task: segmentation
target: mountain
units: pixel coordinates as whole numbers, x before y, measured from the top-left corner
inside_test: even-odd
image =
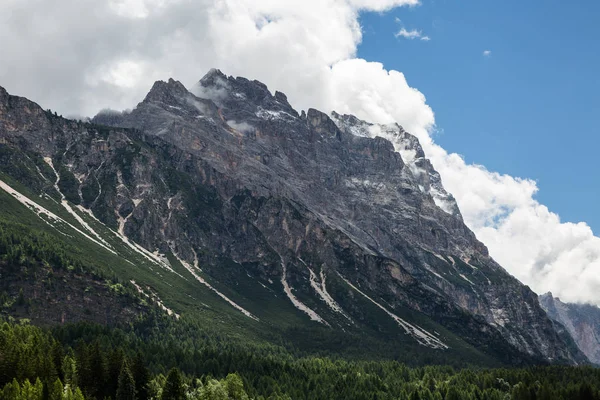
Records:
[[[144,299],[179,317],[197,319],[258,340],[281,341],[302,349],[443,362],[522,364],[540,362],[585,363],[588,359],[563,338],[538,303],[537,296],[498,265],[464,223],[454,198],[444,190],[439,175],[427,159],[417,139],[397,125],[374,125],[349,115],[327,114],[314,109],[298,113],[280,91],[272,94],[264,84],[211,71],[190,91],[177,81],[156,82],[144,100],[131,113],[104,112],[87,124],[63,119],[25,99],[0,91],[0,134],[2,215],[11,230],[16,223],[35,229],[84,251],[82,263],[91,262]]]
[[[539,297],[540,304],[547,313],[550,318],[562,325],[574,340],[579,348],[588,358],[593,363],[600,365],[600,309],[595,306],[587,304],[581,304],[563,303],[559,298],[555,297],[549,292]]]

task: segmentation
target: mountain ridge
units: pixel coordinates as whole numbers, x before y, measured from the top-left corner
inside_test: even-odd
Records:
[[[563,303],[558,297],[554,297],[551,292],[539,296],[540,304],[552,320],[563,326],[590,361],[597,365],[600,365],[600,309],[596,306],[588,304]]]
[[[351,325],[371,326],[378,331],[389,329],[381,318],[371,319],[365,311],[371,306],[420,344],[442,351],[448,340],[419,325],[425,316],[482,350],[510,362],[531,359],[574,363],[585,362],[585,358],[566,347],[539,306],[535,295],[490,259],[487,250],[464,224],[458,210],[414,138],[397,126],[402,151],[415,154],[407,163],[392,142],[380,137],[363,137],[352,134],[348,126],[334,121],[351,117],[325,114],[313,109],[298,114],[282,93],[271,94],[264,84],[211,71],[198,85],[207,98],[196,97],[177,81],[157,82],[142,102],[131,113],[98,115],[89,126],[61,120],[55,127],[50,116],[21,100],[0,96],[0,139],[4,146],[31,151],[52,160],[63,181],[72,184],[67,200],[92,213],[100,222],[153,254],[171,254],[170,268],[193,282],[206,273],[222,282],[235,276],[231,283],[213,290],[263,322],[274,323],[248,296],[262,296],[258,283],[289,302],[304,318],[347,330]],[[223,290],[241,285],[244,272],[255,289],[244,294]],[[451,204],[444,211],[435,200]],[[103,135],[90,134],[96,128]]]

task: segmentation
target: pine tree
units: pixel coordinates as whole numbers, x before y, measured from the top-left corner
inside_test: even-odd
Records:
[[[59,379],[64,380],[63,369],[62,364],[64,356],[63,348],[58,341],[54,341],[52,348],[52,360],[54,367]]]
[[[185,395],[181,375],[177,368],[172,368],[169,372],[162,393],[161,400],[183,400]]]
[[[62,373],[65,385],[70,385],[68,386],[74,387],[78,385],[77,376],[78,376],[77,365],[72,353],[65,356],[62,363]]]
[[[210,379],[205,386],[201,388],[200,393],[200,399],[205,400],[229,400],[227,389],[223,384],[224,383],[214,379]]]
[[[530,400],[531,398],[531,394],[529,390],[526,385],[522,382],[513,387],[512,394],[512,399],[517,400]]]
[[[99,399],[103,397],[106,386],[106,362],[98,341],[95,341],[92,346],[89,356],[89,363],[90,381],[86,382],[86,388],[91,396]]]
[[[21,388],[17,380],[15,379],[14,378],[12,382],[7,384],[0,393],[2,398],[2,399],[9,400],[20,400]]]
[[[595,400],[595,397],[590,386],[587,382],[585,382],[581,384],[579,391],[579,400]]]
[[[121,372],[118,378],[118,387],[116,391],[116,400],[136,400],[136,388],[134,379],[126,361],[125,360],[122,364]]]
[[[462,400],[463,398],[461,395],[461,394],[455,386],[450,386],[446,394],[445,400]]]
[[[64,388],[62,383],[60,379],[58,377],[53,384],[49,387],[48,400],[62,400],[63,398],[63,392]]]
[[[237,374],[230,374],[226,377],[225,382],[229,399],[234,400],[248,400],[248,396],[244,390],[244,386],[241,377]]]
[[[149,396],[148,385],[151,379],[149,370],[146,367],[141,353],[138,353],[134,359],[132,365],[131,370],[136,386],[136,395],[138,400],[148,400]]]
[[[67,376],[67,368],[70,368],[67,364],[67,358],[62,362],[66,363],[63,367],[65,371],[65,383],[72,385],[72,389],[76,385],[84,391],[87,391],[89,386],[93,383],[93,378],[91,375],[89,357],[88,346],[81,340],[77,345],[75,351],[76,356],[74,365],[76,366],[76,378],[72,382]]]
[[[120,376],[121,375],[125,356],[123,350],[120,348],[112,351],[109,357],[108,364],[108,376],[107,385],[105,393],[108,397],[115,398],[118,387]]]

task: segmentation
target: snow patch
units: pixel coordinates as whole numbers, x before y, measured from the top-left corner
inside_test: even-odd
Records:
[[[132,212],[126,218],[124,218],[117,214],[119,224],[118,231],[116,232],[109,228],[112,232],[132,250],[145,258],[151,262],[158,265],[163,268],[185,279],[183,276],[172,269],[166,257],[159,255],[157,252],[153,253],[146,249],[142,246],[129,239],[124,232],[125,225]]]
[[[147,294],[134,280],[129,281],[132,283],[138,292],[155,303],[170,316],[174,316],[176,319],[180,319],[180,315],[176,313],[164,305],[164,304],[157,294],[151,291],[150,288],[146,288],[150,291],[151,295]]]
[[[326,286],[326,277],[322,268],[319,275],[320,281],[315,273],[303,260],[299,258],[300,261],[305,265],[308,270],[310,274],[310,285],[317,293],[321,298],[333,311],[338,313],[342,315],[347,319],[352,322],[352,319],[348,315],[342,308],[333,298],[328,292]]]
[[[462,257],[461,260],[470,267],[474,269],[474,270],[478,270],[478,268],[470,264],[470,258],[468,257]]]
[[[173,270],[166,259],[156,254],[149,251],[140,245],[130,240],[123,232],[125,222],[123,218],[119,216],[119,232],[112,232],[119,238],[129,247],[135,252],[147,259],[151,262],[157,264],[161,267],[183,278],[185,277]]]
[[[327,322],[314,311],[307,306],[298,299],[292,292],[291,288],[288,283],[286,279],[287,269],[286,264],[282,256],[280,255],[281,262],[282,268],[282,273],[281,282],[284,288],[284,292],[296,308],[305,313],[309,316],[311,320],[316,321],[325,325],[330,326]]]
[[[433,270],[429,265],[425,264],[425,267],[427,271],[431,273],[437,277],[441,279],[446,280],[445,278]]]
[[[458,275],[463,279],[470,283],[471,285],[475,286],[475,283],[474,283],[463,274],[461,273]]]
[[[72,215],[79,224],[99,241],[101,246],[110,251],[114,254],[117,254],[111,248],[111,246],[90,226],[75,212],[66,199],[64,195],[60,190],[58,185],[60,181],[60,176],[54,166],[51,157],[45,157],[44,160],[50,167],[53,171],[56,177],[56,181],[54,183],[54,187],[61,197],[61,204],[64,209],[71,215]]]
[[[0,180],[0,188],[7,192],[22,204],[26,206],[38,215],[43,220],[51,226],[55,227],[43,218],[40,216],[45,215],[48,219],[60,222],[68,226],[83,236],[114,254],[118,254],[115,251],[109,248],[101,242],[95,239],[71,224],[60,217],[31,200],[14,189],[4,182]],[[76,214],[79,219],[80,217]]]
[[[196,251],[192,248],[191,250],[192,250],[194,257],[194,262],[193,266],[200,272],[202,272],[202,270],[199,266],[199,261],[198,256]]]
[[[437,253],[433,252],[430,254],[432,254],[439,259],[447,263],[448,261],[441,255]]]
[[[260,118],[268,120],[279,120],[294,119],[295,117],[288,113],[283,111],[279,111],[267,110],[260,107],[259,108],[255,115]]]
[[[230,299],[211,285],[205,280],[197,274],[192,266],[186,262],[181,259],[173,252],[173,254],[176,258],[196,280],[203,284],[228,303],[233,307],[242,313],[246,316],[256,321],[261,321],[257,317]],[[194,268],[199,269],[197,265]],[[197,261],[196,257],[195,264]]]
[[[432,334],[420,327],[409,323],[388,310],[359,289],[346,279],[338,272],[338,276],[352,288],[385,312],[399,324],[405,331],[408,334],[415,338],[419,344],[436,349],[447,349],[450,347]]]

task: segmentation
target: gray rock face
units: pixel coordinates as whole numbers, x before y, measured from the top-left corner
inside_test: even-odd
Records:
[[[313,109],[298,114],[281,94],[272,95],[262,83],[241,78],[228,77],[214,69],[191,90],[199,96],[187,92],[178,82],[157,83],[143,102],[118,124],[144,130],[194,154],[256,196],[284,198],[302,206],[314,221],[298,231],[317,223],[342,235],[364,256],[374,255],[391,260],[434,297],[480,317],[510,343],[523,352],[551,360],[569,359],[547,318],[537,304],[535,294],[509,275],[490,258],[486,248],[464,224],[455,201],[443,188],[440,177],[427,159],[417,139],[398,126],[384,126],[369,124],[352,116],[328,115]],[[400,295],[390,283],[396,281],[393,270],[363,271],[354,266],[353,278],[396,301],[420,310],[428,310],[428,304]],[[264,235],[279,242],[271,245],[291,260],[306,246],[308,236],[285,230]],[[331,269],[341,268],[335,254],[325,258],[319,254],[319,259]],[[323,245],[318,241],[314,244],[316,254]],[[381,135],[394,140],[395,145]]]
[[[547,293],[539,297],[540,304],[547,313],[550,318],[564,326],[579,348],[588,358],[593,363],[600,365],[600,309],[592,305],[563,303],[559,298],[553,297],[552,293]]]
[[[282,283],[281,293],[315,321],[331,327],[349,326],[349,320],[366,316],[356,300],[361,297],[393,313],[403,310],[424,314],[479,349],[510,362],[525,359],[575,363],[587,361],[577,352],[571,351],[539,305],[535,294],[503,270],[489,255],[486,248],[465,225],[453,197],[444,190],[439,174],[432,168],[416,138],[397,125],[385,126],[370,124],[352,116],[328,115],[313,109],[297,113],[282,93],[271,94],[264,83],[226,76],[214,69],[190,91],[177,81],[156,82],[144,100],[131,113],[97,115],[94,126],[81,126],[73,122],[53,121],[38,106],[0,93],[0,141],[50,157],[76,180],[73,198],[103,221],[152,251],[172,251],[190,264],[200,261],[215,273],[223,272],[223,259],[265,281]],[[398,321],[419,340],[439,349],[436,339]],[[330,294],[325,288],[325,280],[330,283]]]

